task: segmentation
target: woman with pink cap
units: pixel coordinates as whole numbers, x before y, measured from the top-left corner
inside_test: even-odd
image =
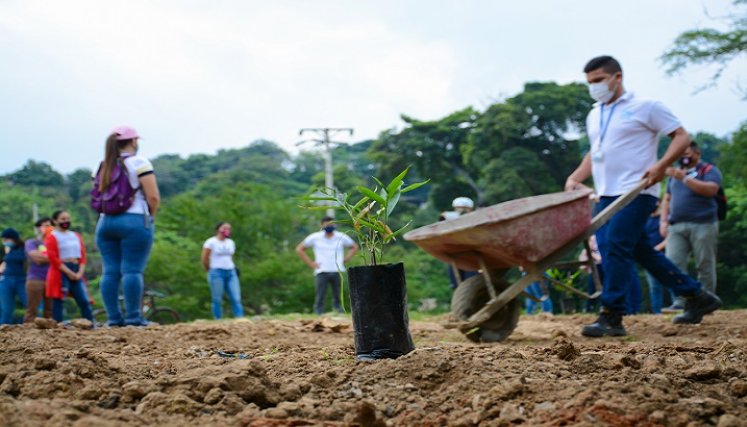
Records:
[[[103,263],[103,274],[100,286],[102,298],[108,315],[108,326],[144,326],[148,324],[141,313],[141,303],[143,295],[143,273],[148,260],[154,237],[154,221],[160,202],[160,197],[155,174],[151,162],[145,158],[137,155],[140,137],[134,128],[127,126],[120,126],[113,129],[106,141],[105,156],[96,176],[97,190],[102,194],[115,185],[121,187],[120,179],[127,179],[134,194],[126,200],[129,205],[125,211],[116,214],[102,213],[96,228],[96,242],[101,254]],[[121,312],[119,304],[120,283],[124,294],[125,314]],[[118,174],[121,169],[126,170],[126,175]]]

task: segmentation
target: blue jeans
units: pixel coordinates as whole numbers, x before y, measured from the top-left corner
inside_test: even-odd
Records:
[[[214,319],[222,319],[223,292],[225,291],[228,296],[233,312],[235,318],[243,317],[243,307],[241,302],[240,287],[239,279],[235,269],[210,269],[208,273],[208,281],[211,290],[212,310]]]
[[[89,297],[85,285],[82,280],[78,280],[74,281],[70,279],[63,273],[61,273],[62,279],[62,290],[64,297],[61,299],[52,299],[52,318],[56,321],[61,323],[64,319],[64,298],[68,295],[72,295],[79,308],[82,317],[93,322],[93,316]],[[74,272],[78,271],[79,265],[72,263],[66,263],[64,264]]]
[[[626,296],[630,291],[630,287],[639,282],[634,265],[634,261],[640,264],[665,286],[673,290],[676,295],[689,296],[698,294],[701,287],[700,283],[678,269],[663,253],[655,250],[644,230],[647,219],[656,206],[657,199],[649,195],[640,195],[619,211],[596,233],[605,271],[605,277],[601,299],[602,306],[612,311],[626,313]],[[596,214],[612,203],[618,197],[602,197],[595,207]]]
[[[13,324],[15,321],[13,314],[15,309],[16,297],[22,302],[24,308],[27,308],[27,297],[25,287],[26,278],[23,276],[16,277],[12,276],[3,276],[0,282],[0,324]]]
[[[633,271],[632,280],[629,284],[625,299],[625,309],[624,314],[631,315],[640,313],[643,300],[643,294],[642,287],[636,266],[633,263],[632,267]]]
[[[108,326],[135,325],[143,325],[147,323],[142,315],[141,308],[144,286],[143,275],[150,253],[154,237],[154,225],[151,217],[141,214],[131,214],[126,213],[117,215],[105,215],[100,218],[96,228],[96,242],[102,257],[103,267],[103,274],[100,287],[103,302],[108,314]],[[120,292],[120,282],[123,289],[125,308],[125,314],[123,318],[118,300]]]
[[[543,295],[543,291],[541,286],[539,282],[534,282],[524,290],[529,294],[537,298],[541,298]],[[553,306],[552,301],[549,297],[540,303],[542,312],[549,313],[553,313]],[[526,298],[526,314],[529,315],[533,314],[537,307],[538,303],[530,298]]]

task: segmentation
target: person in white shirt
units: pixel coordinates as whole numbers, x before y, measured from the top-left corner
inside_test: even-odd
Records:
[[[341,284],[340,273],[345,271],[345,263],[349,262],[358,250],[358,246],[349,236],[336,230],[333,218],[325,216],[322,220],[322,230],[311,234],[296,246],[296,252],[307,265],[314,271],[316,295],[314,305],[314,312],[320,315],[324,313],[326,291],[329,284],[332,289],[333,308],[338,312],[343,312],[340,297],[340,288]],[[310,247],[314,253],[314,261],[309,257],[306,251]],[[344,248],[350,248],[346,256]]]
[[[594,208],[598,212],[611,204],[615,199],[633,188],[643,179],[647,180],[648,187],[606,223],[596,234],[605,273],[601,300],[602,309],[596,322],[583,328],[582,335],[593,337],[627,335],[622,323],[628,286],[633,282],[634,262],[638,262],[661,283],[687,299],[684,313],[673,318],[673,323],[700,323],[704,315],[714,311],[722,305],[719,298],[702,287],[700,283],[681,271],[660,252],[654,249],[645,230],[647,219],[656,207],[658,190],[654,185],[663,179],[666,169],[685,151],[691,140],[677,118],[661,102],[639,98],[624,89],[622,69],[618,61],[610,56],[592,58],[584,67],[591,97],[597,102],[587,117],[587,130],[591,151],[586,154],[577,169],[567,178],[565,189],[569,191],[583,186],[582,182],[592,175],[595,188],[600,200]],[[662,158],[656,160],[659,134],[667,134],[673,140]]]
[[[211,290],[212,310],[213,318],[222,319],[222,308],[224,291],[228,296],[235,318],[243,317],[244,313],[241,298],[239,277],[233,259],[236,248],[234,241],[230,239],[231,231],[231,224],[226,222],[220,222],[216,227],[214,236],[206,240],[203,246],[201,258],[201,263],[208,275],[208,282]]]

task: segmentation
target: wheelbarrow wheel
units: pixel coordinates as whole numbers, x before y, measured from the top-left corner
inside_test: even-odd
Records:
[[[513,299],[486,321],[477,327],[464,332],[467,338],[475,342],[498,342],[507,338],[515,329],[519,319],[521,306],[518,299]],[[483,308],[490,299],[486,285],[485,278],[481,273],[464,281],[455,289],[451,303],[451,314],[459,321],[466,321],[473,314]],[[498,294],[510,285],[501,277],[495,277],[493,281]]]

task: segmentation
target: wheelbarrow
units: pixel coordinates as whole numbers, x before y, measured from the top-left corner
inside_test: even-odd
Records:
[[[646,180],[642,180],[636,187],[618,198],[592,219],[590,196],[592,192],[588,189],[542,195],[513,200],[481,209],[452,220],[438,222],[407,232],[404,237],[435,257],[449,264],[455,269],[482,272],[460,283],[455,290],[451,302],[451,320],[444,326],[458,329],[471,340],[478,342],[495,342],[504,340],[512,333],[519,321],[520,303],[517,297],[532,283],[540,279],[548,268],[555,267],[564,256],[581,244],[589,251],[588,239],[615,214],[636,197],[646,186]],[[588,264],[596,283],[596,293],[589,295],[558,281],[554,283],[587,298],[592,298],[601,294],[601,286],[590,252]],[[504,277],[511,267],[522,267],[525,274],[511,285]],[[578,262],[566,263],[562,267],[578,266]]]

